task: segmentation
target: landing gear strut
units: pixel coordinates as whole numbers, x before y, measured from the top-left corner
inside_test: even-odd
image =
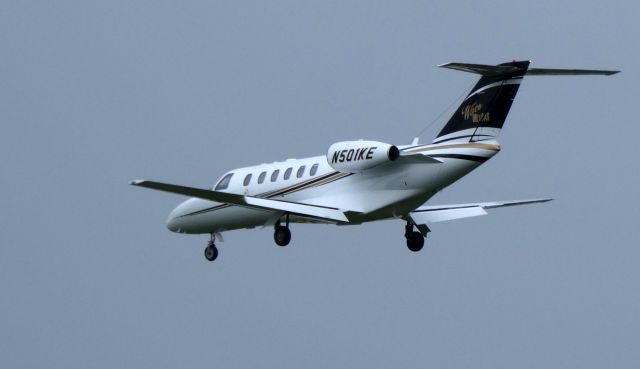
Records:
[[[213,261],[217,258],[219,253],[218,250],[215,245],[215,235],[211,233],[211,239],[208,243],[206,249],[205,247],[204,254],[205,258],[209,261]]]
[[[408,249],[414,252],[420,251],[423,247],[425,242],[423,235],[419,232],[413,230],[414,223],[408,220],[405,229],[405,236]]]
[[[285,219],[285,226],[281,225],[279,219],[274,228],[274,240],[276,244],[280,246],[284,246],[288,245],[291,239],[291,233],[289,229],[289,214],[286,214]]]

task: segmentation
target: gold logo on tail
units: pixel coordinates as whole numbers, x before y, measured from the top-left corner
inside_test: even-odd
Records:
[[[489,112],[482,112],[483,104],[477,103],[473,103],[462,108],[461,113],[465,120],[470,120],[474,123],[489,122],[490,120],[490,116]]]

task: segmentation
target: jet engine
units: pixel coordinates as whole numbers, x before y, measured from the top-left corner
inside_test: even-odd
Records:
[[[400,155],[399,149],[395,145],[374,141],[368,141],[361,140],[357,141],[345,141],[332,144],[329,148],[327,154],[327,159],[328,163],[332,168],[341,172],[354,173],[363,171],[385,163],[395,161]]]

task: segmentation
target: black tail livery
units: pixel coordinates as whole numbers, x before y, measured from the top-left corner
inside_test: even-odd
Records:
[[[458,63],[450,63],[439,65],[441,67],[475,73],[482,76],[453,115],[432,143],[455,142],[473,142],[493,139],[497,137],[501,130],[524,75],[611,75],[619,71],[572,69],[561,69],[529,68],[530,61],[514,61],[493,66],[489,65]]]

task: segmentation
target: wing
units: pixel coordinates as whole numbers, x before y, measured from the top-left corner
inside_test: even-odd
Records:
[[[498,202],[490,202],[470,204],[447,205],[441,206],[426,206],[418,208],[409,214],[413,222],[418,225],[471,217],[483,215],[487,214],[486,209],[491,209],[495,208],[513,206],[547,202],[553,200],[549,198],[537,199]]]
[[[144,180],[135,180],[130,182],[131,185],[194,197],[218,202],[250,208],[280,211],[303,216],[336,222],[349,222],[343,211],[336,208],[292,202],[260,198],[211,190],[183,186],[152,181]]]

